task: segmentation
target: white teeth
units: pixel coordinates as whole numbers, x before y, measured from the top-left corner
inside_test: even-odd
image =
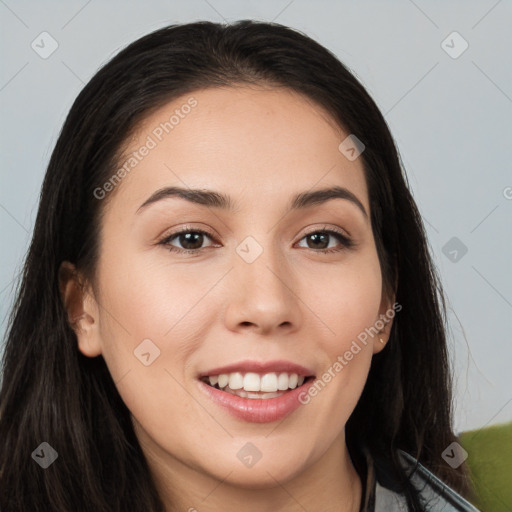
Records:
[[[275,373],[268,373],[270,374],[266,374],[261,377],[260,389],[261,391],[270,392],[276,392],[278,388],[277,387],[277,377]]]
[[[289,386],[288,384],[289,382],[289,378],[287,373],[280,373],[278,377],[278,390],[287,390]]]
[[[231,390],[228,386],[224,391],[229,393],[243,398],[256,399],[264,399],[275,398],[283,395],[285,392],[274,392],[264,393],[248,392],[242,389],[238,390]]]
[[[220,374],[218,377],[218,384],[219,388],[223,388],[227,386],[229,381],[229,375],[227,374]]]
[[[231,373],[229,376],[229,387],[234,390],[242,389],[243,385],[243,377],[241,373],[239,372],[234,372],[236,373]]]
[[[254,373],[247,373],[243,378],[243,389],[246,391],[252,391],[259,392],[260,390],[260,377],[258,374]]]
[[[249,372],[244,374],[240,372],[234,372],[229,374],[221,374],[207,377],[211,386],[218,385],[218,388],[227,391],[237,391],[236,395],[251,398],[251,396],[245,396],[246,394],[250,395],[256,393],[260,393],[253,398],[263,398],[263,395],[277,394],[281,395],[280,391],[286,391],[289,389],[294,389],[304,383],[306,377],[293,373],[289,374],[285,372],[277,373],[272,372],[261,375],[254,372]]]

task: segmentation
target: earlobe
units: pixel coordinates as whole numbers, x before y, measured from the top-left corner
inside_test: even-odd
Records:
[[[376,354],[382,351],[385,347],[389,338],[385,337],[381,335],[377,335],[374,340],[373,345],[373,353]]]
[[[384,349],[388,342],[390,337],[391,328],[393,324],[393,319],[396,313],[395,306],[396,304],[394,294],[391,300],[387,300],[383,297],[381,304],[381,307],[379,311],[379,318],[375,324],[378,329],[378,333],[374,336],[373,343],[373,353],[375,354],[380,352]]]
[[[99,310],[93,297],[88,291],[74,265],[68,262],[63,262],[59,269],[59,286],[62,302],[67,315],[69,324],[77,336],[78,348],[83,354],[89,357],[95,357],[101,354],[101,345],[99,336],[98,323],[99,318],[98,314]]]

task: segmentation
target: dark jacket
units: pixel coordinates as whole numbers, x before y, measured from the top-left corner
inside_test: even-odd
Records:
[[[410,481],[418,491],[426,511],[433,512],[480,512],[476,508],[450,488],[407,453],[400,451],[400,458],[403,465],[410,477]],[[371,512],[409,512],[405,496],[393,488],[382,473],[377,471],[375,488],[374,488]],[[412,471],[415,466],[416,470]]]

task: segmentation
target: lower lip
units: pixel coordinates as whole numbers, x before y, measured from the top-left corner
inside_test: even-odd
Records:
[[[281,420],[286,417],[298,408],[302,404],[299,400],[299,396],[307,393],[308,389],[313,383],[315,379],[310,379],[301,386],[287,392],[283,395],[279,397],[266,399],[255,399],[243,398],[210,386],[202,381],[199,381],[201,390],[207,394],[214,402],[228,410],[229,413],[238,418],[249,422],[260,423],[267,423]]]

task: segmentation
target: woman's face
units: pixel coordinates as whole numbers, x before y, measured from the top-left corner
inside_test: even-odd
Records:
[[[287,90],[239,87],[200,90],[171,102],[148,117],[127,143],[125,169],[96,192],[98,197],[106,196],[94,300],[88,295],[85,305],[89,324],[79,336],[79,349],[89,357],[102,353],[123,400],[132,413],[136,433],[148,458],[170,476],[193,473],[256,489],[286,482],[330,457],[345,454],[344,427],[364,387],[373,353],[384,347],[378,336],[364,335],[393,304],[383,299],[381,272],[370,222],[370,207],[361,159],[338,148],[349,134],[341,131],[318,106]],[[232,394],[203,382],[210,375],[213,383],[264,391]],[[337,187],[341,197],[317,196],[318,201],[306,199],[317,191]],[[177,187],[188,198],[171,193]]]

